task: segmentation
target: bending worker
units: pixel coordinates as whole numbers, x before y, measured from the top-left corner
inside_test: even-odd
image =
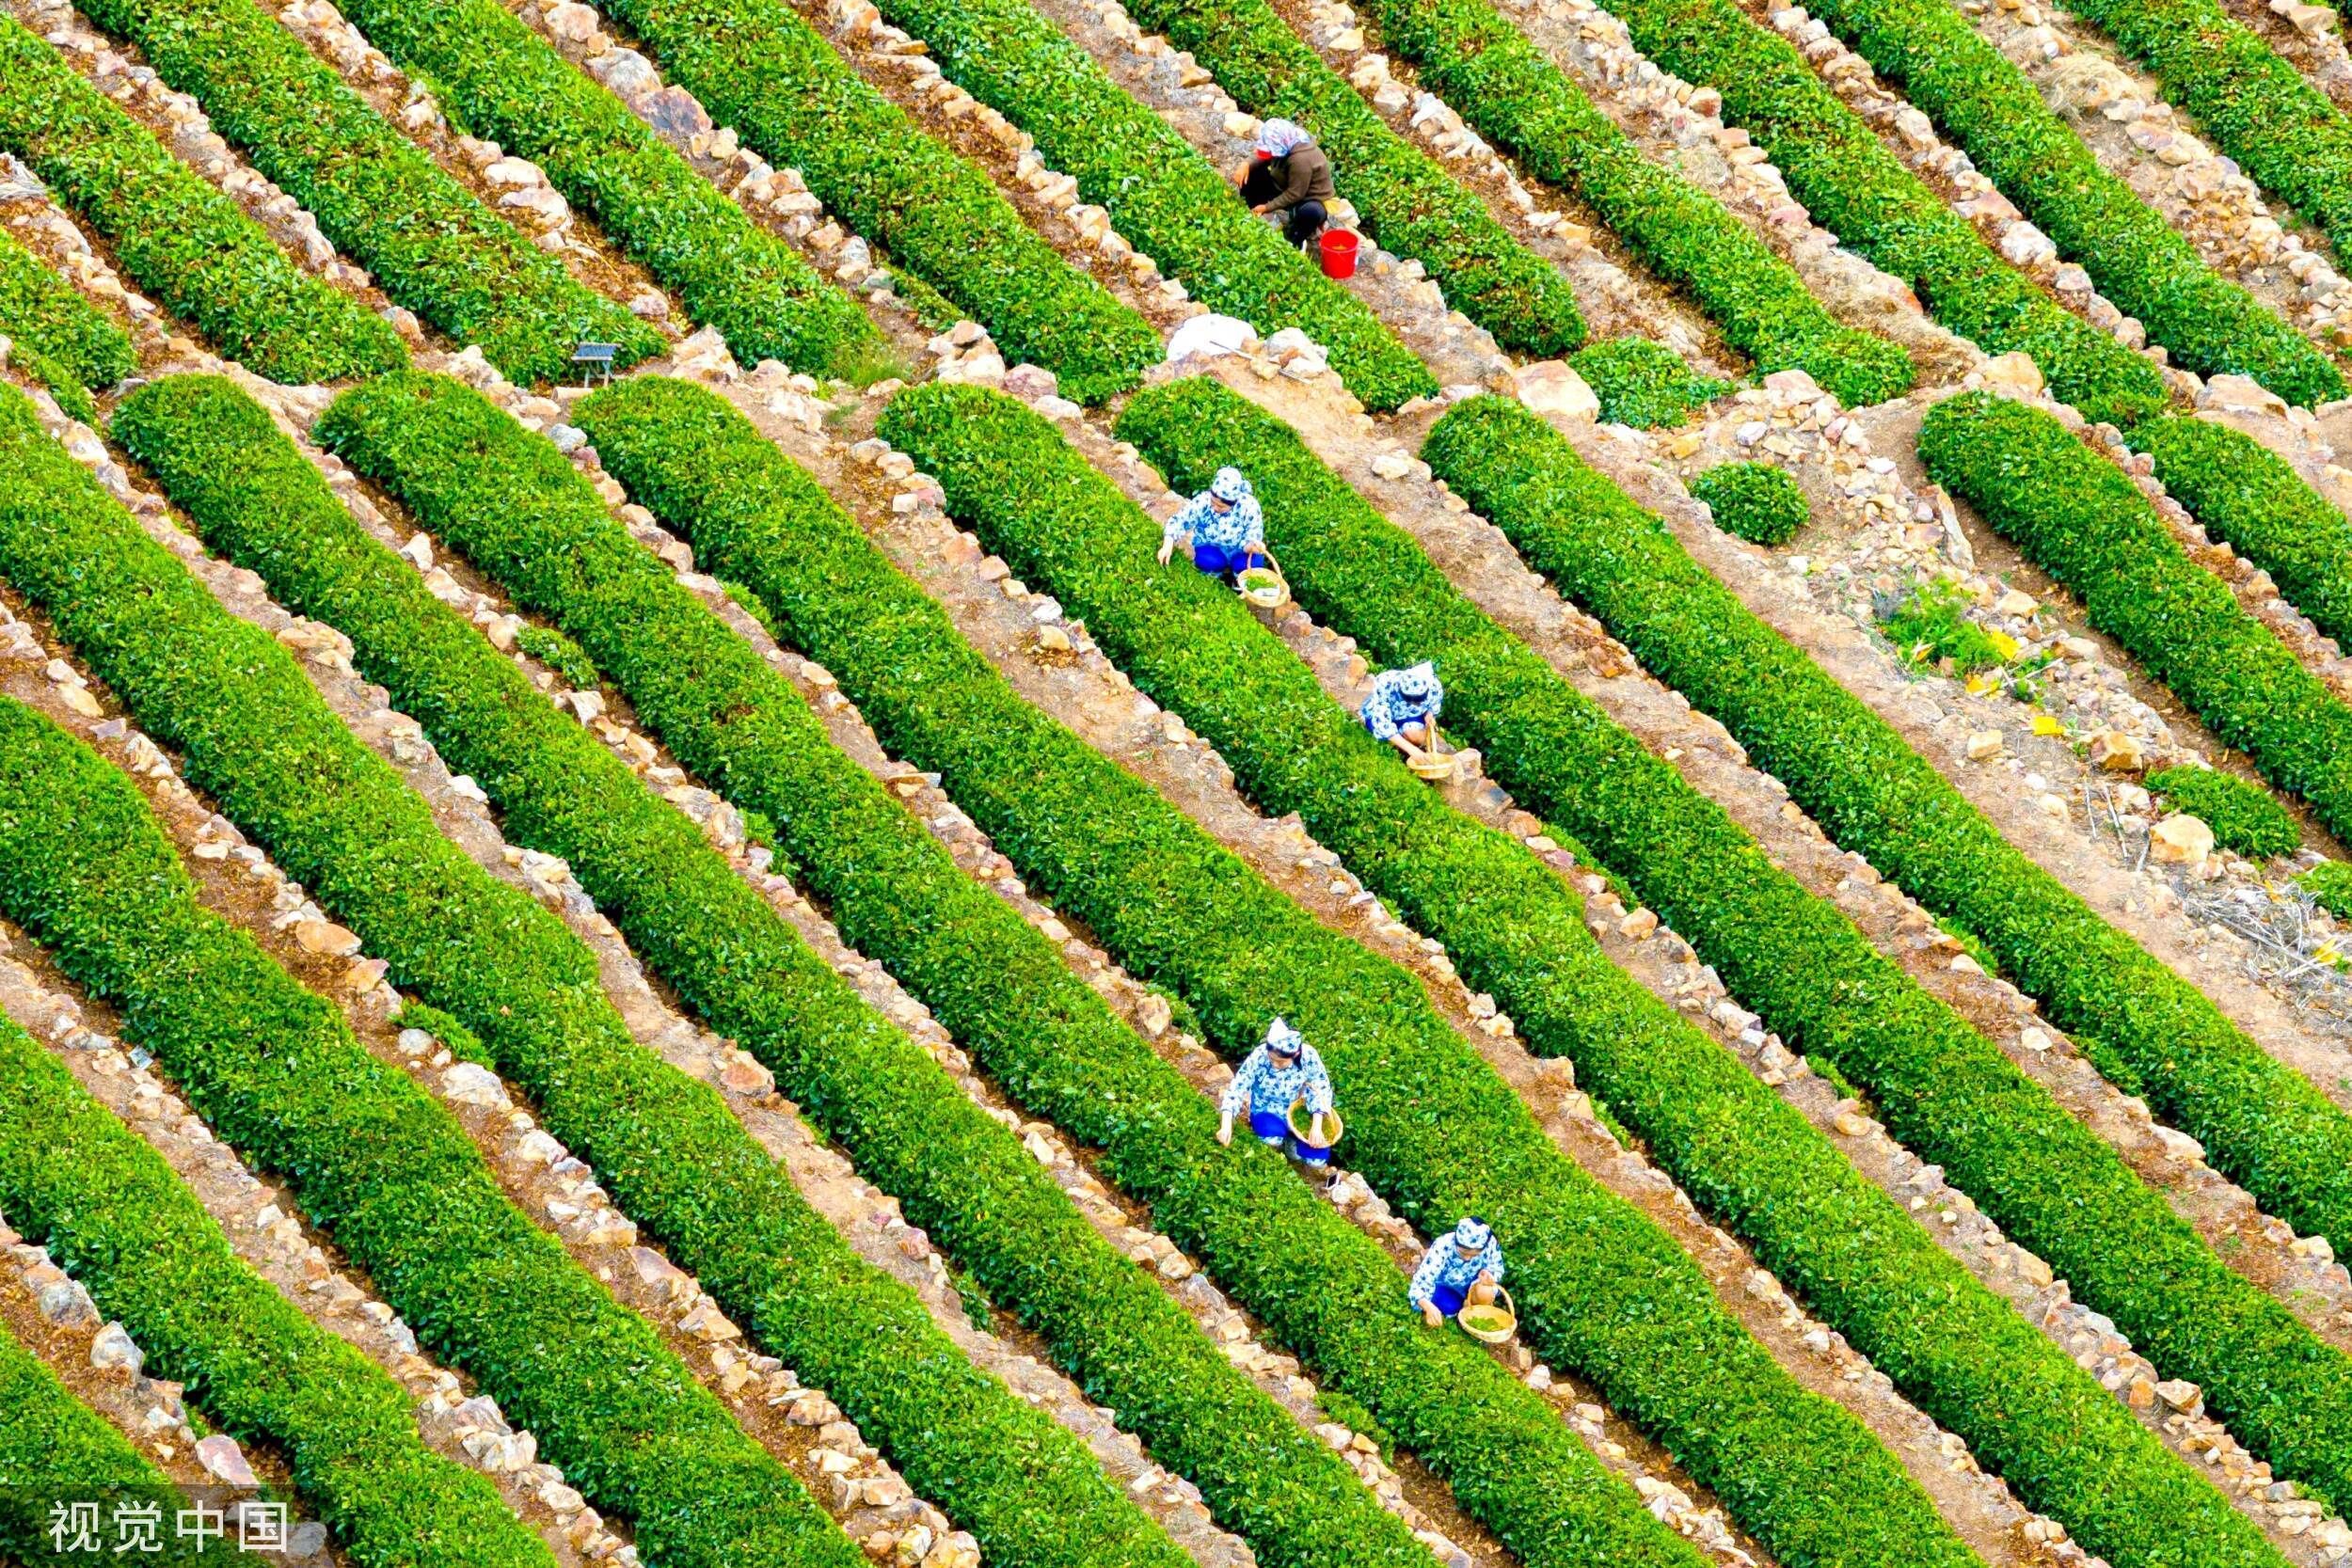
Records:
[[[1167,565],[1180,538],[1187,541],[1195,567],[1203,573],[1231,582],[1243,570],[1258,561],[1272,566],[1274,560],[1263,545],[1263,515],[1248,482],[1237,468],[1228,467],[1217,469],[1208,489],[1185,503],[1165,524],[1157,561]]]
[[[1451,1234],[1433,1241],[1413,1274],[1408,1289],[1408,1301],[1421,1311],[1430,1326],[1440,1326],[1468,1305],[1493,1304],[1505,1271],[1504,1259],[1488,1226],[1475,1217],[1464,1217]]]
[[[1445,753],[1437,727],[1444,693],[1431,662],[1425,661],[1406,668],[1385,671],[1376,675],[1359,713],[1373,736],[1390,742],[1409,761]]]
[[[1242,198],[1254,214],[1283,224],[1288,241],[1302,247],[1313,242],[1327,222],[1327,204],[1337,198],[1328,160],[1303,127],[1283,119],[1263,123],[1252,158],[1235,173]]]
[[[1245,1060],[1221,1097],[1217,1142],[1230,1146],[1236,1117],[1247,1113],[1250,1132],[1268,1146],[1319,1161],[1329,1158],[1325,1122],[1333,1110],[1332,1084],[1321,1057],[1286,1021],[1279,1017],[1271,1022],[1262,1043]],[[1313,1147],[1296,1144],[1290,1124],[1290,1108],[1302,1098],[1311,1119],[1308,1133]]]

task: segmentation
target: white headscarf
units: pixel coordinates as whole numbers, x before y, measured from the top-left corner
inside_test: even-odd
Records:
[[[1424,661],[1399,671],[1397,689],[1406,696],[1418,699],[1426,697],[1437,691],[1438,683],[1431,661]]]
[[[1283,1019],[1277,1017],[1269,1025],[1264,1039],[1265,1045],[1272,1051],[1287,1054],[1297,1054],[1301,1053],[1305,1043],[1303,1036]]]
[[[1224,467],[1216,471],[1209,488],[1209,494],[1227,504],[1236,504],[1251,495],[1251,484],[1237,467]]]
[[[1457,1246],[1468,1252],[1483,1251],[1493,1237],[1489,1227],[1475,1217],[1464,1217],[1455,1227],[1453,1238]]]
[[[1258,135],[1257,150],[1274,159],[1283,158],[1298,147],[1313,139],[1306,130],[1292,120],[1276,119],[1263,122]]]

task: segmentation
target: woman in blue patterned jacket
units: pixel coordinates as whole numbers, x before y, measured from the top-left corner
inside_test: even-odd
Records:
[[[1250,484],[1238,469],[1228,466],[1217,470],[1208,489],[1188,501],[1165,523],[1158,561],[1167,565],[1180,539],[1188,543],[1194,566],[1202,573],[1231,581],[1246,567],[1261,562],[1273,566],[1273,558],[1264,544],[1263,514]]]
[[[1321,1164],[1330,1158],[1325,1120],[1334,1111],[1331,1081],[1320,1055],[1284,1019],[1273,1020],[1262,1043],[1247,1057],[1221,1097],[1218,1142],[1230,1145],[1236,1117],[1247,1115],[1250,1131],[1270,1148],[1284,1148],[1311,1164]],[[1295,1138],[1290,1122],[1291,1108],[1302,1099],[1311,1118],[1307,1140]]]
[[[1425,661],[1406,668],[1384,671],[1375,677],[1359,715],[1371,736],[1392,744],[1409,762],[1445,754],[1446,750],[1437,728],[1445,697],[1432,662]]]
[[[1408,1300],[1433,1327],[1439,1326],[1468,1305],[1486,1305],[1495,1301],[1505,1269],[1502,1251],[1488,1226],[1475,1217],[1464,1217],[1453,1232],[1431,1242],[1408,1284]]]

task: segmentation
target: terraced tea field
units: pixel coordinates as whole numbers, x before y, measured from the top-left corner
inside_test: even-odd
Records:
[[[2345,19],[2291,0],[4,0],[0,75],[0,1565],[284,1557],[343,1568],[2352,1568],[2352,156]],[[1279,1018],[1315,1048],[1343,1119],[1327,1165],[1219,1130],[1229,1086]],[[1161,550],[1166,521],[1231,467],[1246,476],[1281,580],[1266,604]],[[1353,268],[1251,214],[1232,181],[1277,120],[1327,155]],[[1359,718],[1382,674],[1432,664],[1462,768],[1426,779]],[[1407,1281],[1467,1215],[1492,1228],[1508,1301],[1425,1321]]]

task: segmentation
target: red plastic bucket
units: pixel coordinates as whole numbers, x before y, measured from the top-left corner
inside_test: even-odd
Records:
[[[1338,229],[1325,230],[1319,240],[1320,265],[1324,275],[1334,279],[1351,278],[1356,270],[1359,237],[1355,232]]]

